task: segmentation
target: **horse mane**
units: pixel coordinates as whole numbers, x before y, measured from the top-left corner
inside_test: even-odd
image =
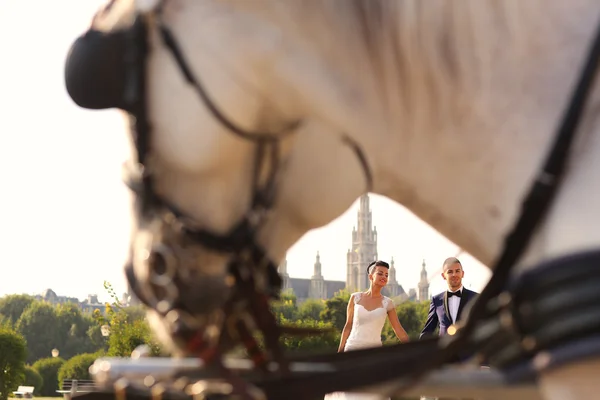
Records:
[[[370,82],[370,102],[379,100],[388,117],[419,120],[419,115],[429,120],[433,116],[459,115],[457,108],[473,102],[473,96],[482,96],[489,85],[493,63],[506,62],[506,68],[518,68],[526,53],[522,29],[532,12],[536,12],[537,2],[469,0],[451,1],[389,0],[264,1],[228,0],[237,7],[249,9],[274,24],[283,31],[283,35],[300,42],[333,70],[345,76],[349,82]]]

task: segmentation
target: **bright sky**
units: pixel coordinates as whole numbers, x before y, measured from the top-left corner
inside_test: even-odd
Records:
[[[120,115],[115,111],[88,111],[76,107],[64,91],[63,68],[67,51],[72,42],[87,26],[94,12],[103,1],[95,0],[0,0],[0,46],[3,56],[0,65],[0,173],[2,192],[0,199],[0,296],[11,293],[39,293],[50,287],[58,294],[84,298],[93,292],[105,300],[109,299],[103,287],[103,280],[109,280],[121,294],[126,288],[123,272],[129,233],[128,192],[121,181],[121,165],[128,155],[127,143]],[[395,259],[399,283],[407,290],[417,285],[422,258],[426,260],[432,280],[430,290],[434,293],[444,290],[444,283],[437,270],[445,257],[456,255],[458,248],[402,207],[383,197],[371,195],[371,206],[379,240],[378,247],[379,257],[384,260]],[[316,253],[320,252],[325,279],[346,280],[346,252],[351,245],[351,231],[356,222],[357,202],[346,213],[327,226],[307,233],[288,253],[288,271],[292,277],[311,277]],[[461,257],[466,272],[464,285],[480,291],[491,276],[489,270],[464,253]]]

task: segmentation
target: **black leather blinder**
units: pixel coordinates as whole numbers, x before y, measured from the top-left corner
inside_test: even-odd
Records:
[[[67,91],[72,100],[80,107],[88,109],[101,109],[118,108],[129,112],[124,96],[126,84],[126,58],[128,30],[121,30],[107,33],[95,30],[89,30],[73,43],[66,59],[65,72],[65,82]]]

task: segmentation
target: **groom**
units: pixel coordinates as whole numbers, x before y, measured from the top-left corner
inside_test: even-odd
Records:
[[[442,276],[446,281],[448,286],[448,290],[432,297],[427,320],[419,338],[427,337],[434,334],[435,330],[439,325],[439,336],[444,336],[451,325],[461,319],[463,310],[467,303],[475,299],[478,293],[462,287],[462,279],[464,276],[462,265],[456,257],[451,257],[444,260]],[[458,362],[462,359],[467,358],[468,354],[456,354],[451,361]],[[419,400],[438,400],[438,397],[431,397],[421,396]]]
[[[454,323],[461,320],[463,310],[467,303],[473,300],[479,294],[462,286],[462,280],[464,276],[462,265],[456,257],[451,257],[444,260],[442,276],[446,281],[448,286],[448,290],[432,297],[427,320],[423,329],[420,335],[420,339],[433,334],[439,325],[439,336],[443,336],[447,334],[447,329]]]

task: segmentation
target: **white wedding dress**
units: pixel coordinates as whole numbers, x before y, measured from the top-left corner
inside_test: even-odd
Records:
[[[381,333],[387,317],[388,310],[395,308],[391,299],[387,297],[383,297],[381,306],[372,310],[368,310],[359,304],[363,292],[353,293],[354,303],[354,312],[351,332],[347,340],[344,348],[344,352],[360,349],[378,347],[382,346],[381,337]],[[326,395],[324,400],[383,400],[385,399],[377,395],[364,393],[334,392]]]

